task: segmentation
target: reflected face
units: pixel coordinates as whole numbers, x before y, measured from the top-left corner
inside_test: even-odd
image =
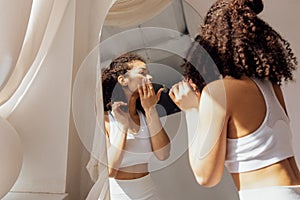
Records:
[[[141,61],[137,60],[130,63],[131,69],[127,71],[124,77],[126,80],[128,90],[132,92],[132,93],[136,91],[139,85],[140,86],[141,86],[143,82],[143,80],[147,79],[151,81],[152,80],[152,76],[149,73],[149,71],[145,63]]]

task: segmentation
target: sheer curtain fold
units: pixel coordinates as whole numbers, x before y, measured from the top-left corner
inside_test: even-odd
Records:
[[[85,200],[93,200],[97,199],[102,200],[109,200],[110,198],[108,179],[108,174],[106,154],[106,142],[105,133],[103,133],[102,128],[103,122],[100,122],[100,124],[96,123],[96,125],[93,142],[93,146],[90,159],[86,167],[91,178],[94,183],[94,184]],[[103,119],[99,114],[100,119]]]
[[[102,200],[109,200],[110,198],[109,186],[108,177],[107,158],[106,149],[106,136],[104,130],[104,113],[103,109],[102,88],[101,81],[99,78],[101,75],[100,62],[101,56],[100,54],[100,59],[97,60],[97,73],[96,71],[97,82],[95,87],[96,97],[95,102],[96,100],[97,121],[96,119],[95,129],[90,157],[90,159],[86,167],[90,176],[94,183],[85,200],[93,200],[97,199]],[[92,3],[91,2],[90,15],[88,19],[94,26],[89,28],[92,39],[93,40],[88,42],[99,44],[101,33],[102,27],[107,19],[107,15],[110,8],[118,1],[116,0],[111,0],[105,1],[99,0]],[[94,48],[95,46],[90,47]]]
[[[0,1],[0,26],[1,28],[0,37],[0,91],[4,87],[8,80],[16,64],[24,39],[27,28],[31,10],[32,4],[32,0],[24,1],[14,0],[9,1]]]
[[[96,81],[95,91],[96,93],[95,97],[96,107],[96,120],[95,129],[90,157],[90,159],[86,167],[91,179],[94,183],[85,200],[96,200],[94,199],[103,200],[110,200],[110,194],[108,178],[107,158],[106,145],[106,136],[104,130],[104,112],[103,108],[102,87],[101,81],[100,76],[101,78],[100,60],[101,58],[99,46],[98,47],[99,51],[98,54],[99,55],[97,62],[96,77]],[[114,4],[116,0],[111,0],[111,3],[103,3],[101,7],[99,7],[101,14],[96,22],[99,24],[98,41],[99,41],[101,34],[101,30],[105,20],[108,11],[110,7]]]
[[[21,43],[22,43],[20,52],[17,56],[17,61],[11,74],[6,83],[0,92],[0,115],[6,119],[22,99],[30,86],[43,63],[43,60],[46,56],[55,36],[65,12],[65,10],[68,4],[69,0],[33,0],[30,10],[30,16],[24,39]]]
[[[166,8],[173,1],[171,0],[153,0],[149,1],[141,0],[118,0],[112,7],[109,12],[105,21],[105,25],[121,27],[127,27],[131,26],[138,25],[150,19],[158,14]]]

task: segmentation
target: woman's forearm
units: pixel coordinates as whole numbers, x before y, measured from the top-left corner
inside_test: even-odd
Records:
[[[197,109],[191,109],[186,112],[186,117],[188,133],[189,153],[189,161],[193,172],[195,176],[198,183],[202,185],[207,187],[211,187],[217,184],[221,180],[223,172],[226,153],[226,132],[227,128],[224,120],[217,120],[214,116],[219,114],[216,109],[211,112],[205,112],[205,115],[203,115],[203,110]],[[210,109],[209,104],[206,104],[206,108],[202,107],[200,108],[206,109]]]
[[[110,141],[110,146],[109,144],[107,155],[108,153],[108,157],[109,175],[110,177],[114,177],[116,174],[122,161],[123,157],[124,150],[126,145],[126,140],[128,128],[123,126],[118,130],[121,130],[117,133],[117,137]]]
[[[188,141],[189,147],[194,146],[196,142],[197,130],[199,114],[199,110],[197,109],[190,109],[186,111],[185,110],[186,124],[187,125]],[[189,148],[189,152],[191,156],[192,155],[195,154],[190,151],[194,149],[193,148]]]
[[[146,111],[146,118],[148,125],[149,130],[150,132],[152,148],[154,152],[154,153],[159,160],[164,160],[168,158],[170,154],[170,142],[169,138],[162,125],[157,111],[155,107],[154,107]]]

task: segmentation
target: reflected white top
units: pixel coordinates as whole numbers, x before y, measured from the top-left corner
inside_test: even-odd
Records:
[[[137,133],[133,133],[127,132],[127,139],[126,144],[123,155],[123,159],[120,165],[120,168],[125,167],[141,164],[148,163],[150,159],[153,154],[151,146],[150,135],[148,127],[146,122],[145,117],[142,113],[138,111],[138,113],[140,120],[140,128],[138,132]],[[109,112],[110,130],[110,136],[109,138],[111,143],[115,137],[116,139],[118,132],[120,135],[120,131],[116,129],[118,129],[118,123],[115,119],[112,113],[113,112]]]
[[[264,121],[257,130],[250,134],[241,138],[233,139],[227,138],[227,151],[225,165],[230,173],[235,173],[251,171],[265,167],[289,157],[293,156],[294,154],[292,146],[292,135],[290,127],[290,121],[283,108],[279,102],[273,89],[273,87],[270,81],[261,81],[261,80],[252,78],[260,90],[265,100],[266,106],[266,115]]]

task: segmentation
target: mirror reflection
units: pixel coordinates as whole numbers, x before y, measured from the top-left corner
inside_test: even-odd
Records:
[[[118,199],[122,198],[129,199],[184,199],[188,195],[192,200],[204,195],[208,199],[221,198],[219,194],[203,189],[197,184],[190,168],[187,156],[188,142],[185,116],[169,97],[169,90],[174,84],[183,79],[181,66],[192,41],[199,29],[202,18],[189,3],[183,0],[174,0],[164,4],[163,9],[153,11],[149,6],[141,11],[126,15],[121,18],[120,10],[123,2],[125,8],[126,1],[117,1],[110,11],[102,31],[100,49],[103,94],[104,98],[103,106],[105,111],[105,125],[107,136],[107,144],[110,193],[112,199]],[[221,185],[219,187],[233,190],[232,183]],[[235,198],[234,193],[229,195],[231,200]],[[145,16],[140,18],[136,17],[137,15]],[[132,5],[132,10],[137,9]]]
[[[159,160],[165,160],[169,157],[170,151],[170,140],[166,132],[161,123],[156,107],[156,105],[164,89],[163,87],[156,92],[152,83],[152,77],[149,73],[149,70],[144,59],[136,54],[128,53],[115,58],[107,68],[102,72],[102,82],[105,113],[105,128],[108,139],[107,141],[108,145],[107,153],[108,157],[109,181],[111,190],[111,199],[121,198],[136,199],[159,199],[156,193],[154,184],[149,173],[148,164],[150,159],[153,155]]]

